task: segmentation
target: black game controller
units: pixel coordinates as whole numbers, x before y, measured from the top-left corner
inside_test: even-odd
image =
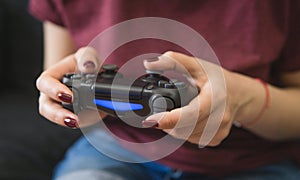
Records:
[[[141,117],[146,117],[152,114],[167,111],[187,105],[199,92],[197,88],[189,84],[190,83],[175,80],[171,80],[161,75],[162,72],[156,71],[149,71],[144,75],[136,79],[125,78],[121,73],[117,72],[118,66],[110,64],[108,65],[103,65],[101,72],[98,74],[66,74],[61,81],[72,90],[74,95],[74,99],[73,104],[63,104],[64,107],[76,113],[78,113],[85,109],[97,109],[119,117],[129,116],[133,114],[137,115]]]

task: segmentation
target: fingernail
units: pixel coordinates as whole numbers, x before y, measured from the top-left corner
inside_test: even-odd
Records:
[[[148,63],[158,61],[160,59],[157,57],[153,57],[155,58],[148,58],[144,60],[144,61]]]
[[[60,93],[59,92],[58,97],[61,101],[68,103],[71,103],[72,101],[72,96],[68,94],[64,93]]]
[[[83,66],[87,69],[94,69],[96,66],[94,62],[92,61],[88,61],[84,63]]]
[[[142,122],[142,126],[145,128],[154,128],[158,127],[159,124],[158,123],[156,120],[145,120],[143,121]]]
[[[78,124],[76,120],[72,118],[69,117],[69,118],[64,119],[64,124],[69,127],[72,128],[78,128]]]

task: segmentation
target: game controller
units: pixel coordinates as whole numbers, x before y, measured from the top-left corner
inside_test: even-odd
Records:
[[[72,90],[74,98],[73,99],[73,104],[63,104],[64,107],[76,113],[78,113],[85,109],[95,109],[103,111],[115,116],[122,117],[130,116],[134,114],[142,117],[146,117],[156,113],[167,111],[187,105],[199,93],[198,89],[187,82],[180,81],[173,79],[171,80],[164,76],[163,76],[161,71],[149,71],[148,69],[146,74],[136,79],[133,79],[129,77],[125,77],[117,71],[118,69],[117,65],[110,64],[106,65],[103,65],[99,74],[68,74],[64,75],[62,82]]]

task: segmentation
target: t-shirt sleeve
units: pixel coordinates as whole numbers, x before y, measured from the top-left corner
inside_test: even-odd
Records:
[[[64,26],[64,24],[61,13],[60,13],[56,2],[54,1],[56,0],[30,0],[29,5],[29,11],[33,16],[42,21],[50,21],[58,25],[63,26]]]
[[[276,66],[279,71],[282,72],[296,71],[300,70],[300,17],[300,13],[299,8],[300,10],[300,1],[290,1],[289,11],[288,26],[288,33],[285,45],[283,49],[281,59],[277,62]]]

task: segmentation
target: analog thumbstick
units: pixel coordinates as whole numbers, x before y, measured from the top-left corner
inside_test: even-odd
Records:
[[[156,74],[160,75],[164,73],[163,72],[162,70],[146,70],[146,73],[149,74]]]
[[[110,73],[110,72],[114,73],[118,68],[118,66],[114,64],[105,64],[107,65],[103,65],[102,68],[105,72]]]

